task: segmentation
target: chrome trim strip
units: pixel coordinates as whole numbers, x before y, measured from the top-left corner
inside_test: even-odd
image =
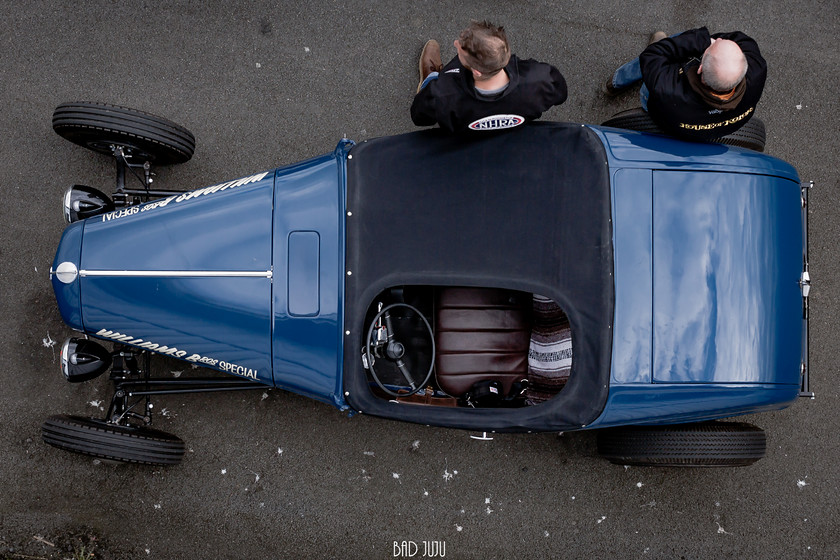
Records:
[[[203,277],[245,277],[272,278],[272,271],[160,271],[152,270],[146,271],[124,270],[79,270],[79,276],[84,277],[157,277],[170,278]]]

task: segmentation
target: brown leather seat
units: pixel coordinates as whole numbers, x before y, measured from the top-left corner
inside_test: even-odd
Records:
[[[505,396],[510,393],[512,384],[528,377],[528,355],[530,336],[530,324],[531,294],[500,289],[480,288],[443,288],[438,292],[436,310],[436,344],[437,348],[436,369],[438,385],[449,395],[461,397],[478,381],[496,380],[502,383]]]

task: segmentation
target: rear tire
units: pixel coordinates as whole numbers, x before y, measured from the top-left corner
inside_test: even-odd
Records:
[[[143,427],[133,427],[112,425],[97,419],[66,415],[56,415],[47,419],[42,426],[42,438],[48,444],[65,450],[109,460],[152,465],[172,465],[180,463],[185,451],[185,443],[176,436],[161,431]]]
[[[642,132],[666,134],[653,120],[646,111],[640,108],[634,108],[617,113],[602,123],[602,126],[627,129]]]
[[[764,152],[766,141],[766,128],[764,122],[757,117],[753,117],[737,130],[721,138],[714,140],[717,143],[736,146],[760,152]]]
[[[631,426],[601,430],[598,434],[598,453],[613,463],[624,465],[686,467],[727,467],[751,465],[763,457],[766,451],[766,436],[762,429],[746,423],[706,422],[707,423],[661,426]]]
[[[141,163],[147,161],[159,165],[183,163],[191,159],[195,149],[195,137],[189,130],[169,120],[141,111],[109,104],[85,102],[62,103],[55,109],[52,122],[55,132],[74,143],[103,154],[112,155],[112,145],[123,146],[129,160]]]
[[[764,151],[766,143],[766,128],[764,122],[757,117],[753,117],[737,130],[725,136],[709,141],[710,142],[740,147],[760,152]],[[666,134],[649,115],[647,111],[640,108],[636,108],[617,113],[601,125],[605,126],[658,134]]]

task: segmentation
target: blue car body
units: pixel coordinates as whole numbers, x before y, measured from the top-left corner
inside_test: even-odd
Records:
[[[614,303],[608,336],[609,380],[596,412],[577,422],[538,422],[539,410],[495,422],[486,411],[460,411],[474,417],[436,416],[437,411],[400,418],[432,424],[507,430],[595,428],[631,424],[692,422],[786,407],[799,395],[804,356],[801,278],[805,243],[799,178],[794,167],[771,156],[716,144],[686,143],[660,136],[592,126],[584,128],[602,144],[608,166]],[[369,410],[351,394],[360,385],[347,379],[347,359],[357,359],[362,338],[355,323],[346,317],[345,287],[355,273],[346,265],[347,223],[354,215],[347,202],[348,163],[354,156],[353,142],[341,141],[332,153],[304,162],[141,205],[120,209],[71,224],[65,231],[52,268],[71,262],[78,270],[78,278],[66,284],[54,274],[52,282],[63,319],[71,327],[98,338],[127,344],[317,399],[337,407],[387,416],[383,409]]]
[[[605,130],[601,132],[607,146],[613,180],[616,299],[615,328],[610,395],[603,414],[592,426],[696,421],[784,407],[798,397],[803,349],[802,295],[799,282],[802,271],[803,240],[800,185],[795,169],[783,161],[747,150],[725,149],[718,145],[669,142],[658,136]]]

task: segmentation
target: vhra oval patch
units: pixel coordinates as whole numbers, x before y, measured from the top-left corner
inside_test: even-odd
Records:
[[[514,127],[522,124],[526,121],[522,116],[509,114],[502,114],[498,115],[492,115],[476,120],[469,125],[470,130],[485,131],[505,129]]]

